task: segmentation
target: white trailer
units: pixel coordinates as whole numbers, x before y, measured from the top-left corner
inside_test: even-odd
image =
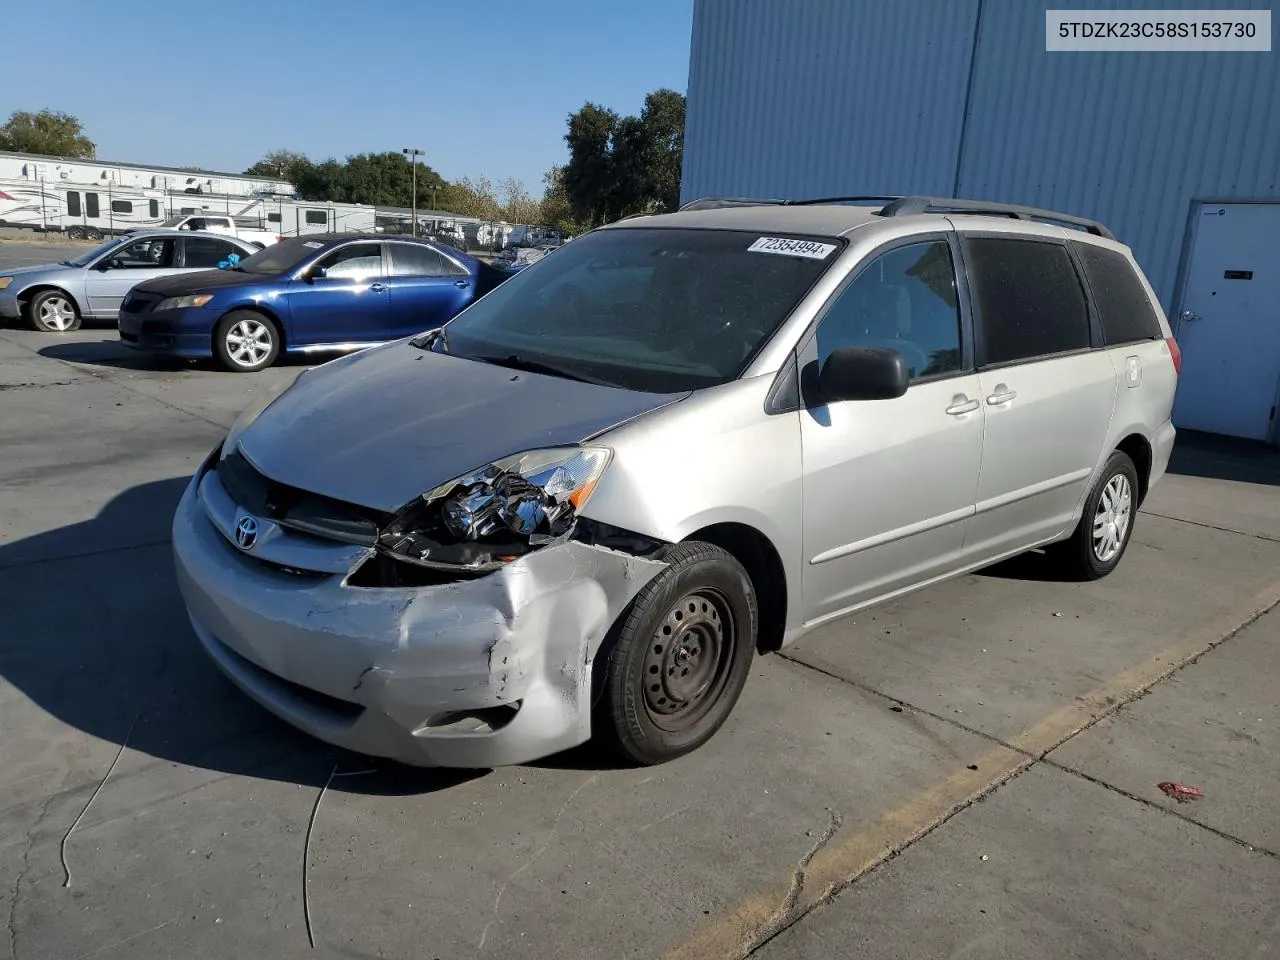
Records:
[[[110,183],[104,188],[93,185],[0,180],[0,225],[47,231],[65,232],[75,238],[100,239],[104,236],[161,225],[168,215],[167,198],[162,191],[131,189],[115,189]]]

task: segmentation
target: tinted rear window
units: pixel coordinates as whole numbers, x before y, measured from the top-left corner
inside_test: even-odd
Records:
[[[1076,270],[1064,245],[1031,240],[981,237],[965,239],[966,263],[982,333],[983,364],[1000,364],[1087,348],[1090,344],[1087,302]]]
[[[1076,247],[1081,259],[1098,311],[1105,342],[1108,346],[1163,337],[1159,321],[1143,286],[1128,259],[1121,254],[1092,244],[1078,243]]]

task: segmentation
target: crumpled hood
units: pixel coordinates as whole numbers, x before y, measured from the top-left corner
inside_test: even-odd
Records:
[[[391,513],[429,489],[502,457],[530,449],[578,443],[599,432],[689,395],[642,393],[584,383],[434,353],[401,341],[342,358],[303,374],[293,386],[278,397],[240,436],[241,449],[263,473],[280,483]]]
[[[135,290],[169,296],[193,294],[212,291],[224,287],[279,283],[285,278],[215,268],[201,271],[180,273],[146,280],[136,285]]]

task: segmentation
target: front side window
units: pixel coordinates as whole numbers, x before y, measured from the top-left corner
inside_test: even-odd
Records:
[[[217,268],[218,264],[232,254],[240,255],[241,251],[229,242],[205,237],[184,238],[185,253],[184,264],[186,268],[207,269]]]
[[[158,238],[142,239],[122,244],[108,260],[108,266],[112,269],[150,269],[172,267],[174,263],[174,238]]]
[[[733,381],[839,254],[841,240],[825,237],[768,237],[757,232],[637,227],[604,229],[585,236],[504,282],[448,323],[435,349],[482,359],[511,358],[556,369],[565,375],[646,392],[679,392]]]
[[[835,349],[846,347],[869,347],[893,349],[904,358],[912,381],[957,372],[962,368],[960,319],[955,272],[948,242],[941,240],[909,244],[890,250],[868,263],[830,305],[815,331],[820,366]]]
[[[318,265],[324,269],[326,277],[358,280],[371,277],[378,277],[383,275],[381,259],[380,243],[356,243],[344,246],[320,260]]]
[[[1090,338],[1087,304],[1080,280],[1065,246],[1059,243],[1013,238],[978,237],[965,239],[965,259],[981,333],[982,363],[989,365],[1011,363],[1090,347]]]

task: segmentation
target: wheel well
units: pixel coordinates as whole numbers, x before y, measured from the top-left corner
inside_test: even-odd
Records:
[[[1117,449],[1127,454],[1134,463],[1138,477],[1138,505],[1142,503],[1147,493],[1152,464],[1152,450],[1146,439],[1139,434],[1130,434],[1117,444]]]
[[[786,579],[784,566],[776,549],[767,537],[751,526],[737,523],[720,523],[703,528],[691,534],[687,539],[711,543],[731,554],[746,570],[756,591],[759,615],[759,631],[756,645],[760,652],[773,652],[780,648],[785,629],[787,609]]]
[[[16,300],[25,308],[32,298],[43,292],[52,291],[62,294],[71,302],[78,315],[81,311],[80,306],[73,295],[66,290],[53,284],[40,284],[24,289],[16,295]]]
[[[213,325],[210,344],[216,358],[216,339],[218,327],[226,316],[236,312],[251,312],[258,313],[271,321],[279,336],[279,352],[282,356],[286,348],[287,335],[284,325],[279,317],[272,311],[256,304],[252,306],[234,307],[221,314]]]

